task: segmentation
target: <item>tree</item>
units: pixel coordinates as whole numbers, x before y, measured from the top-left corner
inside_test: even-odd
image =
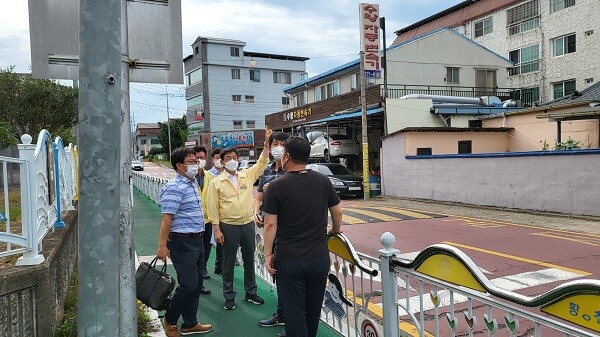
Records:
[[[16,144],[16,140],[13,136],[10,131],[10,126],[5,122],[0,122],[0,150],[4,149],[12,145]]]
[[[185,142],[187,139],[187,128],[186,117],[184,116],[180,119],[170,119],[171,143],[171,150],[184,146]],[[160,143],[163,148],[167,153],[169,148],[168,133],[167,123],[159,122],[160,131],[158,137]]]
[[[77,122],[78,110],[78,89],[61,85],[54,81],[43,79],[35,79],[28,75],[15,74],[12,68],[4,70],[0,70],[0,121],[8,124],[10,133],[18,143],[22,134],[30,134],[36,140],[37,134],[43,129],[49,130],[52,136],[62,135],[68,135]]]

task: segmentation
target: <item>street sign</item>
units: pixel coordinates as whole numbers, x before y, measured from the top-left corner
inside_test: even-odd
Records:
[[[166,83],[183,84],[181,16],[181,0],[127,0],[128,37],[130,66],[130,81],[145,83]],[[79,80],[78,66],[79,60],[79,0],[29,0],[29,13],[32,62],[32,75],[38,78]]]
[[[361,61],[364,65],[364,76],[368,78],[381,78],[380,50],[379,19],[380,18],[379,5],[375,4],[361,3],[359,6],[359,17],[360,31],[361,51],[365,54]]]
[[[374,323],[369,319],[364,319],[361,324],[361,337],[378,337],[378,333]]]

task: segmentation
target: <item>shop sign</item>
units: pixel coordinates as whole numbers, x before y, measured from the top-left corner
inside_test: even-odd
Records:
[[[253,131],[239,131],[237,132],[220,132],[211,134],[211,147],[213,148],[220,147],[218,148],[237,147],[254,147],[254,136]]]
[[[363,62],[364,68],[364,76],[367,78],[381,78],[380,46],[379,25],[379,20],[380,16],[378,4],[374,4],[360,3],[359,8],[360,40],[361,50],[364,55]]]
[[[309,106],[309,108],[306,108],[292,111],[284,113],[283,116],[283,120],[284,122],[291,121],[304,121],[307,117],[312,116],[312,110]]]

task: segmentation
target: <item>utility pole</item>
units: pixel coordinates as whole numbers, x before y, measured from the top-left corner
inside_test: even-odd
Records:
[[[369,200],[370,196],[369,173],[369,158],[368,147],[367,114],[366,91],[366,81],[364,65],[364,51],[360,51],[360,80],[361,94],[360,96],[362,116],[361,122],[362,132],[362,137],[363,179],[363,183],[364,199],[365,201]]]
[[[387,111],[386,113],[387,108],[386,106],[388,94],[387,69],[387,55],[386,34],[385,21],[385,17],[380,17],[380,28],[382,31],[383,45],[383,49],[382,66],[384,69],[384,87],[383,100],[384,122],[384,135],[388,135]]]
[[[78,128],[80,187],[78,218],[78,336],[114,337],[122,335],[120,328],[120,282],[119,275],[120,255],[120,198],[122,185],[120,177],[121,163],[121,128],[122,122],[121,99],[121,1],[80,0],[79,26],[79,123]]]
[[[171,135],[170,124],[169,105],[169,101],[168,86],[166,86],[166,99],[167,119],[167,126],[168,136],[169,156],[169,160],[171,160],[171,155],[172,151],[171,144]]]
[[[118,268],[119,276],[119,296],[120,300],[119,313],[120,337],[134,337],[138,336],[137,327],[137,317],[136,296],[134,282],[135,267],[134,260],[135,253],[132,228],[132,199],[131,195],[132,189],[131,179],[132,173],[131,163],[132,157],[131,142],[129,70],[129,52],[128,29],[127,0],[120,0],[121,6],[121,114],[121,133],[120,182],[121,187],[119,212],[120,216],[119,229],[120,233],[119,262]]]

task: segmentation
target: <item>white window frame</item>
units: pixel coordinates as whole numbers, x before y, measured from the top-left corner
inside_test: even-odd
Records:
[[[286,96],[282,96],[282,106],[285,107],[290,107],[291,101],[290,97]]]
[[[241,103],[242,95],[232,95],[232,100],[234,105],[240,105]]]
[[[513,7],[506,10],[507,26],[508,36],[510,36],[525,32],[539,27],[540,23],[540,7],[539,0],[531,0],[531,1],[523,3]],[[537,14],[530,16],[514,22],[509,22],[510,16],[510,11],[517,11],[520,9],[526,10],[527,6],[534,3],[537,8]]]
[[[241,120],[235,120],[231,121],[233,122],[233,128],[234,130],[238,130],[243,129],[243,121]]]
[[[486,18],[485,18],[476,22],[474,22],[473,27],[474,30],[473,35],[475,38],[483,36],[489,34],[493,32],[493,21],[491,16]],[[478,29],[477,26],[478,24],[482,24],[482,25],[481,29]],[[480,35],[478,35],[478,31],[482,31]],[[490,23],[487,26],[486,23]]]
[[[307,91],[303,91],[299,93],[298,93],[293,96],[294,98],[293,100],[296,107],[303,106],[301,105],[305,105],[309,102],[307,100],[308,96],[308,92]]]
[[[536,45],[532,45],[509,51],[509,60],[510,58],[510,53],[517,51],[519,52],[518,57],[518,62],[514,66],[509,72],[509,76],[531,73],[534,72],[539,71],[540,57],[539,48],[539,44],[534,44]],[[524,63],[522,61],[522,51],[525,49],[534,47],[535,46],[538,50],[537,59],[528,61]],[[538,69],[523,72],[523,67],[526,66],[530,66],[530,65],[534,68]]]
[[[185,74],[186,86],[189,87],[197,83],[203,82],[202,81],[202,68],[200,67],[197,68]],[[194,77],[195,80],[192,84],[192,74],[196,74],[195,75],[199,74],[200,77],[198,78]]]
[[[291,80],[292,76],[291,72],[275,71],[273,71],[273,83],[287,84],[291,84]]]
[[[253,95],[245,95],[244,98],[246,103],[254,103],[255,101],[255,96]]]
[[[326,83],[317,87],[315,87],[315,101],[318,101],[334,97],[340,95],[340,84],[339,79],[336,79],[336,80]]]
[[[577,44],[576,33],[572,33],[570,34],[564,35],[553,39],[551,40],[552,56],[555,57],[563,56],[563,55],[575,53],[577,48],[576,49]],[[566,49],[568,49],[568,39],[572,36],[575,40],[575,50],[574,50],[570,52]],[[561,49],[559,53],[557,49],[559,45],[559,44],[560,43],[562,49]]]
[[[576,2],[576,0],[550,0],[550,9],[551,13],[557,12],[566,8],[570,7],[575,6]],[[561,4],[561,7],[556,5]]]
[[[453,84],[460,84],[460,67],[446,67],[446,83]],[[454,71],[456,71],[456,76],[454,76]]]
[[[250,81],[255,82],[260,82],[260,70],[256,69],[250,69],[249,71]]]
[[[241,78],[241,72],[239,68],[231,68],[231,78],[234,80],[240,80]]]
[[[576,90],[576,80],[574,79],[570,79],[564,81],[552,83],[552,89],[553,99],[558,99],[566,96],[570,94],[574,91]],[[572,82],[575,84],[575,87],[573,91],[568,93],[566,93],[565,86],[566,83],[569,83]],[[562,86],[561,87],[562,96],[558,96],[557,98],[556,92],[556,86],[558,85]]]
[[[246,120],[246,128],[251,129],[257,128],[256,127],[256,121],[252,120]]]
[[[240,57],[240,48],[238,47],[231,46],[230,49],[230,56],[233,57]]]

